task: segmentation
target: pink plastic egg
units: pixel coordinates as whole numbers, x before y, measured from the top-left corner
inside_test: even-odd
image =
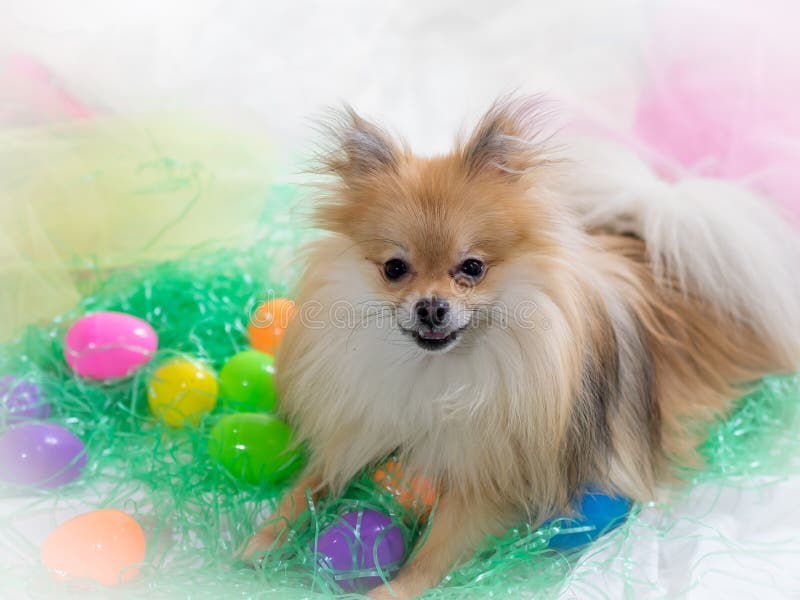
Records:
[[[151,360],[158,346],[158,336],[152,327],[143,320],[128,314],[115,312],[100,312],[87,315],[75,321],[67,332],[64,343],[64,356],[71,368],[80,376],[93,379],[113,379],[128,376],[141,366]]]

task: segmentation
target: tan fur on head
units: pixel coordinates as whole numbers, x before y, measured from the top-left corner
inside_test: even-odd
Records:
[[[524,99],[495,104],[470,138],[445,157],[421,158],[351,111],[344,112],[332,128],[336,145],[323,164],[336,179],[316,211],[316,223],[329,234],[307,248],[307,268],[295,295],[302,314],[290,325],[278,354],[281,407],[310,446],[309,475],[338,491],[360,470],[399,450],[408,472],[420,471],[440,481],[452,506],[469,507],[480,517],[469,538],[492,532],[523,516],[538,520],[569,509],[569,502],[587,482],[641,500],[652,498],[653,487],[673,463],[694,464],[694,450],[710,419],[725,412],[730,400],[764,372],[792,369],[800,353],[761,324],[771,299],[754,288],[746,300],[756,303],[751,315],[739,289],[731,311],[695,277],[660,268],[642,235],[625,236],[594,221],[589,228],[564,191],[547,189],[548,154],[536,141],[536,103]],[[447,301],[451,328],[459,333],[445,351],[427,351],[414,342],[415,312],[421,297]],[[466,280],[459,269],[469,257],[486,265],[481,277]],[[399,259],[409,271],[395,281],[386,278],[384,264]],[[739,265],[740,252],[726,266],[733,280]],[[800,312],[786,300],[779,309]]]

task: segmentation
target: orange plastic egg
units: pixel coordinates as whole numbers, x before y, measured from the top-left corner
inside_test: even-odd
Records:
[[[138,574],[140,564],[145,558],[145,539],[142,529],[132,517],[121,511],[112,509],[102,509],[80,515],[65,522],[55,529],[44,542],[41,553],[43,563],[57,579],[92,579],[106,586],[113,586],[130,580]]]
[[[265,302],[259,305],[251,318],[248,328],[250,344],[254,349],[271,354],[274,354],[289,323],[296,313],[296,307],[293,301],[283,298],[277,298]]]
[[[401,466],[397,461],[389,460],[381,467],[377,469],[373,476],[373,480],[394,497],[397,502],[404,507],[426,515],[431,511],[436,501],[438,492],[433,482],[427,477],[420,475],[415,475],[407,479],[404,476]]]

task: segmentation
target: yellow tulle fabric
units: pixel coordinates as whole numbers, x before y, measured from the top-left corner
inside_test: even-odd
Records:
[[[11,129],[0,133],[0,340],[10,339],[23,325],[48,319],[74,306],[85,293],[90,292],[95,273],[173,257],[193,247],[243,243],[254,235],[265,192],[273,174],[274,157],[267,142],[259,136],[212,125],[201,116],[164,114],[133,117],[91,118],[48,127]]]

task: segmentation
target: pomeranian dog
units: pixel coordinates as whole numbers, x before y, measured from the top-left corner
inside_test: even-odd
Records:
[[[796,235],[760,198],[734,185],[706,180],[665,183],[624,150],[608,145],[567,146],[567,157],[553,157],[542,142],[537,99],[513,98],[498,101],[449,155],[422,158],[349,109],[330,127],[335,145],[322,159],[332,181],[315,209],[315,224],[328,234],[307,246],[306,268],[295,294],[300,313],[289,326],[277,355],[280,407],[311,451],[307,470],[280,505],[276,517],[249,541],[246,557],[281,543],[286,527],[306,511],[308,498],[341,490],[358,472],[397,452],[407,475],[423,474],[439,483],[440,497],[427,539],[390,585],[371,590],[374,598],[412,597],[435,585],[488,535],[499,535],[526,518],[534,523],[569,512],[571,502],[587,484],[642,502],[653,498],[655,485],[674,476],[677,467],[700,467],[696,449],[712,420],[723,417],[733,401],[766,373],[793,371],[800,360],[800,252]]]

